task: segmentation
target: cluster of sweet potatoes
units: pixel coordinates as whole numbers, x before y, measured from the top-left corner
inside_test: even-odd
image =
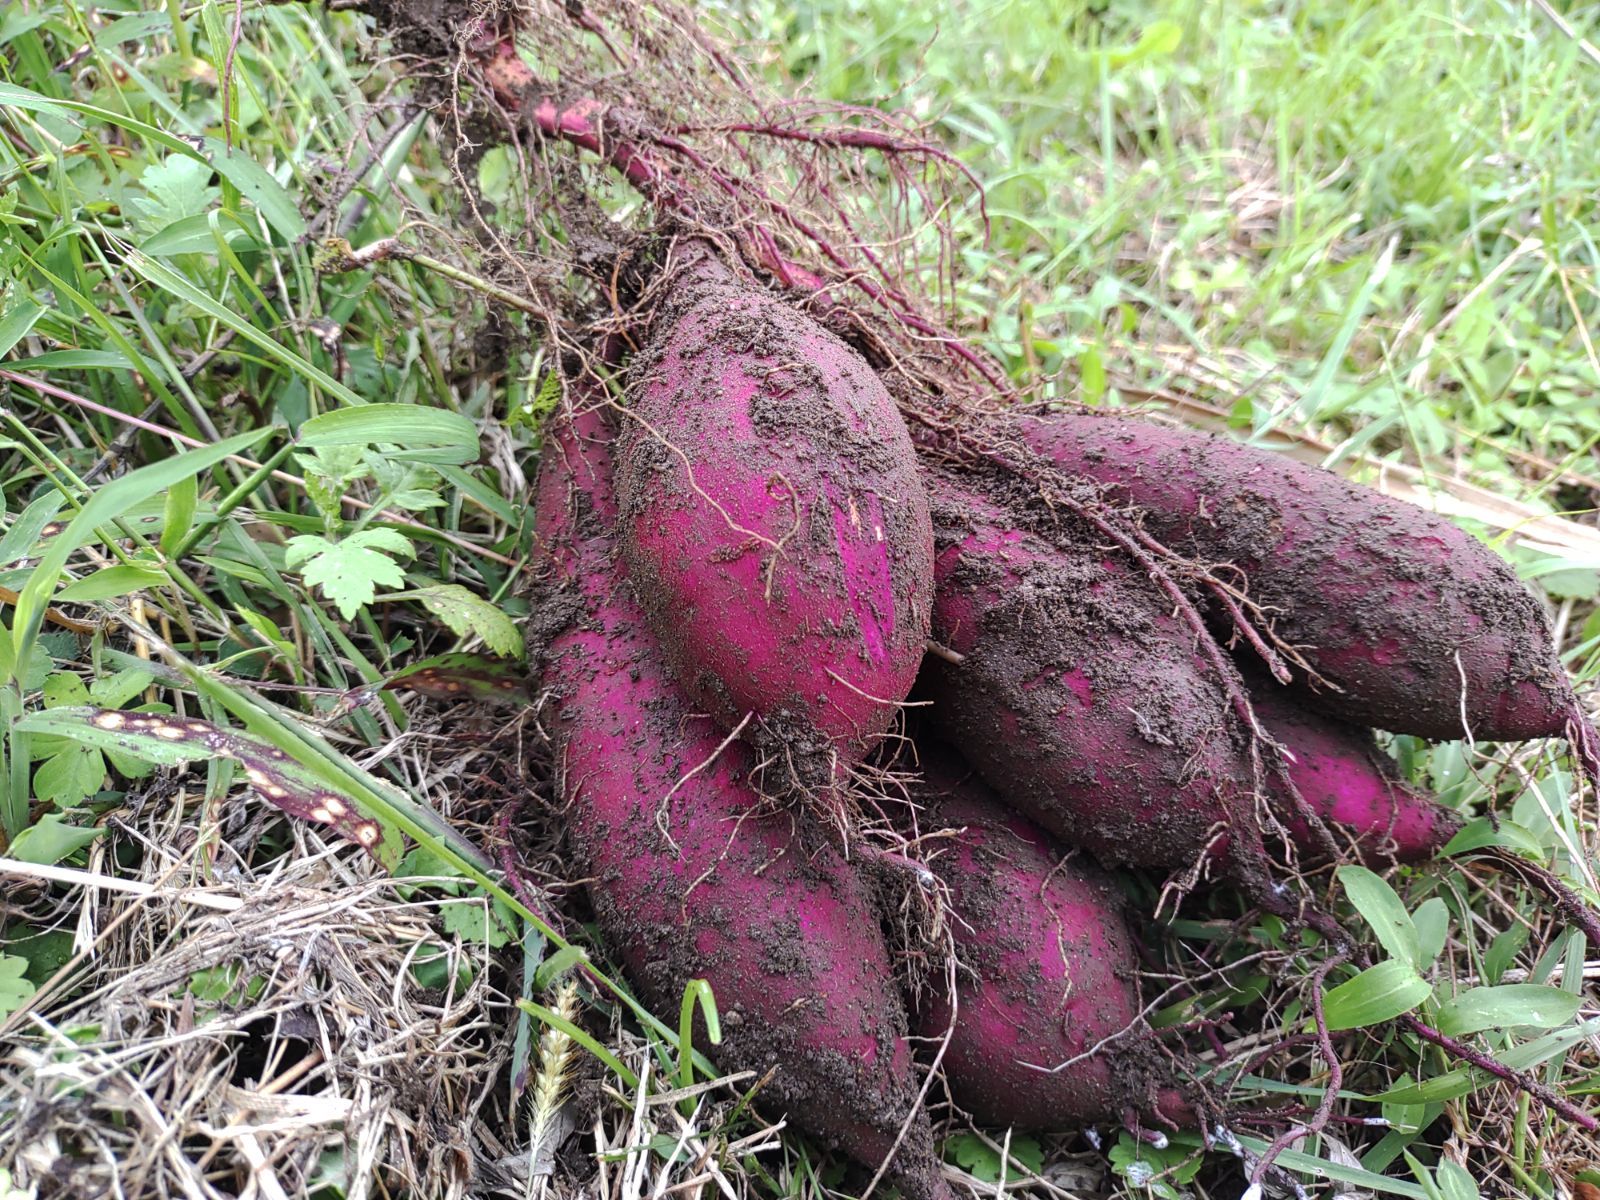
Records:
[[[1143,1024],[1134,937],[1108,868],[1140,867],[1182,879],[1226,877],[1263,906],[1284,895],[1281,863],[1333,857],[1411,861],[1434,854],[1459,824],[1456,815],[1402,783],[1368,727],[1437,738],[1513,739],[1566,733],[1577,711],[1538,603],[1493,552],[1441,519],[1268,452],[1123,417],[1009,412],[989,420],[993,439],[1080,498],[1065,509],[1012,476],[965,467],[907,428],[883,380],[857,349],[707,255],[677,270],[614,395],[585,374],[547,432],[535,506],[541,561],[538,658],[572,841],[602,932],[646,1002],[670,1009],[695,977],[712,984],[725,1036],[714,1052],[727,1069],[777,1070],[758,1102],[873,1169],[885,1164],[910,1200],[943,1193],[912,1046],[937,1057],[952,1099],[980,1122],[1054,1128],[1095,1120],[1185,1124],[1195,1112]],[[888,757],[909,782],[903,812],[949,913],[956,967],[903,996],[879,916],[874,855],[850,820],[862,767]],[[1135,539],[1197,569],[1162,582],[1083,513],[1110,513]],[[1269,672],[1256,650],[1230,648],[1242,604],[1284,651]]]

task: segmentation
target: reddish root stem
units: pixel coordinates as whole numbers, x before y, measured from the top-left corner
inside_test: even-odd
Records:
[[[1320,1054],[1328,1068],[1328,1079],[1323,1095],[1316,1109],[1310,1117],[1278,1135],[1263,1154],[1251,1174],[1250,1183],[1258,1187],[1278,1156],[1297,1142],[1324,1129],[1331,1118],[1333,1106],[1342,1087],[1343,1069],[1325,1019],[1323,999],[1323,985],[1328,974],[1348,959],[1346,954],[1338,953],[1323,961],[1316,970],[1312,980],[1313,1015]]]
[[[522,804],[520,800],[507,806],[498,819],[499,844],[497,850],[497,858],[503,874],[513,893],[522,904],[549,928],[564,934],[560,917],[545,910],[541,898],[535,895],[518,863],[513,835],[513,829],[521,814]]]
[[[479,64],[501,104],[523,113],[543,136],[565,141],[603,157],[650,201],[667,210],[694,216],[694,205],[683,183],[636,142],[625,138],[609,139],[603,133],[606,122],[643,129],[643,122],[630,122],[607,104],[586,98],[561,106],[551,96],[539,94],[539,81],[517,55],[513,38],[505,37],[481,48]],[[733,200],[747,192],[777,214],[782,221],[816,247],[840,273],[840,277],[909,330],[936,343],[942,351],[1001,392],[1009,390],[1003,374],[951,332],[943,330],[916,312],[913,303],[891,284],[887,271],[869,254],[880,281],[864,278],[822,232],[752,181],[735,179],[714,166],[682,139],[666,133],[645,134],[654,145],[684,159]],[[827,280],[782,256],[771,233],[758,225],[751,237],[754,258],[780,279],[809,290],[827,292]],[[909,146],[901,144],[896,152],[909,153]]]
[[[1546,896],[1553,902],[1565,923],[1583,933],[1591,947],[1600,947],[1600,915],[1579,895],[1552,872],[1542,866],[1501,847],[1490,847],[1485,850],[1485,857],[1501,870],[1514,876]]]
[[[1570,1122],[1591,1133],[1600,1130],[1600,1124],[1594,1117],[1532,1076],[1506,1066],[1486,1053],[1477,1050],[1427,1025],[1410,1013],[1400,1018],[1401,1024],[1408,1030],[1424,1040],[1439,1047],[1455,1058],[1500,1079],[1526,1094]]]

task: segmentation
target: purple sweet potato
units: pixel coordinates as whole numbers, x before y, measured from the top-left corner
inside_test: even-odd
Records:
[[[636,365],[629,390],[631,405],[617,457],[625,559],[653,628],[690,696],[729,729],[751,716],[749,739],[808,788],[825,783],[865,752],[888,727],[915,679],[929,627],[932,541],[927,505],[911,441],[885,386],[860,355],[809,318],[765,294],[703,269],[690,275],[656,321],[649,349]]]
[[[911,1123],[895,1159],[894,1176],[911,1200],[944,1198],[926,1116],[918,1112],[904,1010],[872,903],[849,866],[808,829],[804,813],[764,812],[747,780],[752,752],[737,742],[716,753],[724,733],[696,710],[674,679],[632,593],[615,569],[606,429],[594,414],[561,424],[545,449],[536,507],[537,531],[549,554],[538,607],[562,626],[540,652],[575,859],[587,877],[600,928],[645,1002],[659,1011],[676,1011],[684,986],[695,977],[709,981],[722,1014],[723,1043],[709,1050],[724,1070],[778,1070],[759,1103],[871,1167],[885,1160],[903,1123]]]
[[[937,542],[933,638],[961,657],[958,664],[930,654],[924,676],[933,719],[942,733],[1004,799],[1064,841],[1084,847],[1106,864],[1172,869],[1189,866],[1227,842],[1235,873],[1259,879],[1260,851],[1250,769],[1241,730],[1218,678],[1150,581],[1086,536],[1078,553],[1068,553],[1021,529],[997,508],[941,475],[928,474]]]
[[[1305,701],[1325,712],[1366,725],[1437,739],[1459,738],[1468,730],[1477,738],[1510,740],[1564,734],[1575,700],[1558,662],[1543,609],[1503,560],[1471,536],[1439,516],[1348,482],[1333,473],[1226,439],[1119,417],[1055,414],[1017,417],[1014,429],[1024,443],[1064,471],[1106,485],[1111,499],[1142,509],[1148,530],[1176,551],[1210,563],[1231,563],[1246,572],[1250,597],[1272,615],[1280,638],[1299,647],[1316,671],[1339,690],[1306,688]]]
[[[1288,776],[1311,810],[1327,825],[1337,843],[1349,843],[1361,860],[1417,862],[1433,857],[1462,825],[1459,815],[1401,781],[1393,761],[1377,745],[1370,730],[1305,710],[1288,690],[1253,672],[1249,679],[1251,705],[1264,731],[1285,749]],[[1300,853],[1320,858],[1323,846],[1291,802],[1280,796],[1276,813]]]
[[[1142,1020],[1135,945],[1118,893],[1107,876],[1050,840],[1042,830],[1004,805],[956,757],[921,740],[922,780],[912,794],[922,809],[922,829],[963,829],[928,864],[949,889],[956,953],[960,966],[953,1003],[943,978],[932,980],[913,1019],[917,1032],[935,1044],[950,1034],[942,1066],[953,1100],[982,1124],[1051,1130],[1152,1112],[1175,1124],[1194,1124],[1194,1113],[1180,1091],[1168,1083],[1170,1073]]]

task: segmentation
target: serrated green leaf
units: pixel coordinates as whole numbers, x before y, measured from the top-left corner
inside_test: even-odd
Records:
[[[386,600],[415,599],[459,636],[478,635],[492,654],[502,657],[520,657],[524,650],[523,642],[513,622],[498,607],[460,584],[440,584],[387,595]]]
[[[413,544],[409,538],[397,530],[384,527],[373,527],[351,535],[343,541],[348,543],[352,542],[361,546],[407,557],[414,557],[416,552]]]
[[[451,895],[459,895],[466,879],[457,868],[447,862],[428,846],[417,845],[408,851],[394,872],[397,879],[415,878],[428,880],[427,886]]]
[[[47,708],[84,704],[88,702],[89,692],[82,680],[76,675],[70,672],[57,672],[52,674],[45,680],[41,690],[43,703]]]
[[[1323,1003],[1325,1020],[1331,1031],[1366,1027],[1392,1019],[1416,1007],[1431,995],[1431,988],[1407,962],[1390,958],[1365,970],[1326,993]]]
[[[1417,968],[1421,968],[1420,940],[1412,919],[1398,895],[1384,879],[1365,867],[1349,865],[1338,868],[1336,874],[1352,904],[1364,919],[1390,957]]]
[[[16,662],[14,648],[4,623],[0,620],[0,680],[8,678],[15,679],[24,693],[40,690],[53,669],[53,661],[44,647],[36,643],[31,646],[27,658],[19,667]]]
[[[37,798],[64,808],[72,807],[98,792],[106,781],[106,770],[103,757],[97,749],[73,743],[46,760],[35,771],[33,789]]]
[[[220,199],[220,190],[208,184],[212,171],[211,166],[186,155],[171,154],[158,163],[148,166],[139,177],[146,196],[131,197],[126,201],[139,229],[146,233],[153,233],[185,218],[203,214]]]
[[[1436,1022],[1441,1032],[1457,1037],[1489,1029],[1522,1027],[1549,1028],[1564,1024],[1575,1016],[1582,1002],[1579,995],[1552,986],[1532,984],[1506,984],[1506,985],[1472,987],[1441,1006]]]
[[[945,1158],[961,1167],[969,1174],[986,1183],[996,1183],[999,1178],[1000,1157],[985,1140],[972,1133],[959,1133],[946,1140],[944,1147]]]
[[[413,551],[411,542],[394,531],[379,528],[364,530],[336,542],[314,535],[299,535],[289,540],[284,562],[292,569],[299,567],[303,579],[310,586],[318,586],[346,620],[352,620],[361,607],[374,601],[377,586],[394,587],[404,583],[404,574],[399,565],[382,551],[405,553]]]
[[[486,902],[481,896],[443,902],[439,907],[444,929],[464,940],[482,943],[497,949],[510,941],[515,924],[514,916],[496,901]]]

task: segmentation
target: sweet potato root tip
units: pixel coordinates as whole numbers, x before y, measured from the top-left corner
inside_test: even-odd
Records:
[[[1352,856],[1375,864],[1390,861],[1413,863],[1434,857],[1461,826],[1461,816],[1403,782],[1393,763],[1376,743],[1370,730],[1306,710],[1289,690],[1254,672],[1249,677],[1252,706],[1265,732],[1288,752],[1288,777],[1314,814],[1329,827],[1336,841],[1352,846]],[[1300,855],[1322,858],[1320,840],[1290,802],[1279,802],[1277,811]]]

